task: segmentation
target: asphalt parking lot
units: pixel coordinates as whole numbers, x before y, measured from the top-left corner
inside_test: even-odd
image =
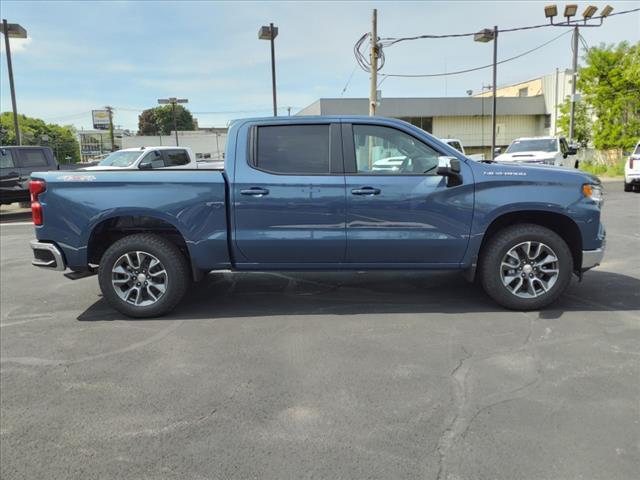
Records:
[[[32,228],[21,212],[4,212],[1,231],[0,418],[1,479],[125,478],[130,479],[369,478],[392,479],[636,479],[640,470],[640,194],[623,193],[621,182],[608,183],[604,219],[609,234],[605,263],[572,285],[560,302],[545,311],[522,313],[504,311],[456,274],[388,273],[316,274],[213,274],[196,287],[172,316],[153,320],[130,320],[114,312],[102,301],[95,276],[73,282],[59,274],[30,267]]]

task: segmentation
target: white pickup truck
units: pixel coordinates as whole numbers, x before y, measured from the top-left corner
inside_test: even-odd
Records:
[[[453,148],[454,148],[469,158],[475,161],[480,161],[484,160],[484,154],[467,154],[462,143],[459,139],[451,138],[446,139],[440,139],[444,142]]]
[[[130,148],[119,150],[112,153],[102,160],[98,165],[87,167],[81,170],[111,170],[134,169],[169,169],[173,168],[188,169],[223,169],[223,162],[198,162],[191,148],[186,147],[164,146],[149,146],[151,147]]]

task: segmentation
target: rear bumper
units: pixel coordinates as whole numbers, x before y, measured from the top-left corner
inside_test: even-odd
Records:
[[[30,243],[34,257],[32,261],[32,265],[43,268],[59,271],[65,271],[66,266],[62,252],[58,248],[55,244],[51,243],[40,242],[36,240],[32,240]]]

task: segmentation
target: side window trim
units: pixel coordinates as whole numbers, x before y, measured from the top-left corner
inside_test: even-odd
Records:
[[[408,176],[438,176],[435,172],[430,174],[418,173],[380,173],[358,172],[355,151],[353,123],[345,123],[343,126],[343,153],[345,164],[345,175],[370,176],[382,177],[383,176],[395,177]],[[433,150],[441,156],[450,156],[446,153],[441,151],[431,144],[426,142],[409,132],[394,126],[384,125],[373,123],[359,122],[354,125],[363,126],[382,127],[398,131],[411,137],[416,141],[421,143]]]
[[[323,126],[325,125],[329,127],[329,172],[325,173],[285,173],[272,171],[261,168],[257,165],[257,158],[258,130],[260,127],[277,126],[284,126],[280,123],[276,122],[250,126],[249,135],[249,139],[247,165],[252,169],[271,175],[280,176],[335,176],[344,174],[344,167],[343,152],[340,125],[339,123],[302,123],[294,125],[308,125]]]

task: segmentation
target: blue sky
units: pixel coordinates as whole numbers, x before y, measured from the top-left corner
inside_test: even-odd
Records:
[[[271,103],[269,42],[257,40],[258,27],[272,21],[281,29],[276,44],[279,107],[282,115],[290,105],[294,112],[322,97],[339,97],[356,64],[352,50],[356,40],[370,28],[371,8],[378,8],[380,37],[471,32],[495,25],[503,28],[544,23],[543,6],[548,2],[426,2],[259,2],[167,1],[35,2],[2,0],[2,16],[10,22],[22,24],[29,32],[28,41],[11,40],[19,112],[53,122],[91,128],[90,110],[109,104],[116,108],[115,123],[136,130],[138,110],[156,105],[156,98],[172,96],[186,97],[201,126],[222,126],[235,117],[270,115]],[[387,61],[382,73],[439,73],[491,63],[492,44],[475,43],[469,38],[407,42],[385,49]],[[476,91],[491,81],[491,69],[467,74],[433,79],[407,79],[389,78],[380,86],[384,97],[435,96],[465,96],[468,89]],[[509,83],[570,67],[571,59],[570,34],[521,59],[499,66],[498,85]],[[609,18],[601,28],[581,29],[588,45],[640,40],[640,12]],[[547,28],[501,35],[499,43],[499,59],[513,56],[552,39],[567,29]],[[366,97],[368,93],[368,74],[358,69],[354,73],[344,97]],[[1,51],[0,106],[3,112],[11,109],[3,44]],[[637,2],[608,2],[618,11],[636,8]],[[591,2],[601,7],[606,3]]]

